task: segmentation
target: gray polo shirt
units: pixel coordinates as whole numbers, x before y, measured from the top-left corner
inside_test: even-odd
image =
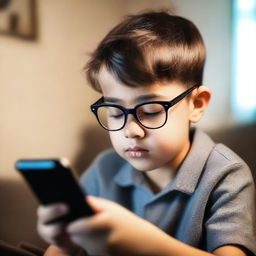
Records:
[[[135,169],[112,150],[103,152],[83,175],[81,179],[82,185],[88,194],[109,199],[118,203],[129,209],[138,215],[156,225],[170,235],[183,242],[206,251],[211,252],[221,246],[232,244],[239,245],[256,254],[256,240],[255,195],[253,179],[248,166],[233,152],[222,144],[216,144],[202,131],[197,129],[191,131],[192,145],[190,151],[178,171],[175,177],[161,192],[154,194],[148,185],[143,173]]]

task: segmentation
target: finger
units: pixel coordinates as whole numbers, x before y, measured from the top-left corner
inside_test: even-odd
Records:
[[[100,233],[87,234],[83,234],[75,235],[70,236],[71,241],[75,244],[85,249],[91,255],[105,255],[107,254],[103,252],[106,252],[106,242],[108,234],[104,232],[100,232]]]
[[[39,206],[38,210],[37,211],[38,219],[39,223],[47,223],[56,218],[64,215],[68,213],[69,210],[67,205],[61,203],[57,203],[52,205],[46,206]]]
[[[100,205],[100,201],[96,199],[100,199],[99,198],[91,196],[87,196],[86,199],[86,200],[93,210],[97,213],[102,212],[104,209],[102,205],[101,203]]]
[[[82,218],[73,222],[72,222],[66,227],[66,231],[71,235],[86,233],[94,233],[99,231],[108,230],[109,228],[108,214],[106,213],[98,213],[91,217],[86,218]]]
[[[58,242],[59,237],[64,233],[64,228],[62,224],[45,225],[39,224],[38,223],[37,228],[38,232],[41,237],[47,242],[51,244],[57,244]]]
[[[116,203],[113,202],[109,200],[102,198],[91,196],[87,196],[86,199],[89,204],[93,209],[96,213],[101,212],[105,210],[114,209],[116,207]]]

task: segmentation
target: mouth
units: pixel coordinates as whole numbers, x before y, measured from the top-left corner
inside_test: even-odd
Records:
[[[149,152],[149,150],[139,147],[135,146],[136,147],[129,147],[129,148],[125,150],[125,153],[131,158],[143,158],[147,156],[148,156]]]

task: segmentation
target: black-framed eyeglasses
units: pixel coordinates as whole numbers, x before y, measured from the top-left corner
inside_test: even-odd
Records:
[[[110,104],[104,103],[104,97],[102,97],[97,101],[91,105],[91,110],[95,115],[98,121],[103,128],[109,131],[117,131],[122,129],[126,124],[128,115],[132,114],[138,123],[144,127],[150,129],[157,129],[163,127],[167,121],[168,115],[168,110],[192,92],[194,89],[199,87],[201,85],[195,85],[190,88],[179,95],[170,101],[152,101],[138,104],[134,108],[128,109],[116,104]]]

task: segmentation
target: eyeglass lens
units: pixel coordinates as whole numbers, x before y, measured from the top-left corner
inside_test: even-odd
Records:
[[[157,128],[161,126],[165,123],[166,119],[166,112],[164,108],[161,104],[153,103],[151,103],[147,104],[147,103],[136,108],[136,114],[137,118],[142,125],[149,128]],[[113,106],[102,106],[98,108],[98,118],[100,122],[106,129],[111,130],[117,130],[123,127],[125,123],[126,119],[124,111],[120,108]]]

